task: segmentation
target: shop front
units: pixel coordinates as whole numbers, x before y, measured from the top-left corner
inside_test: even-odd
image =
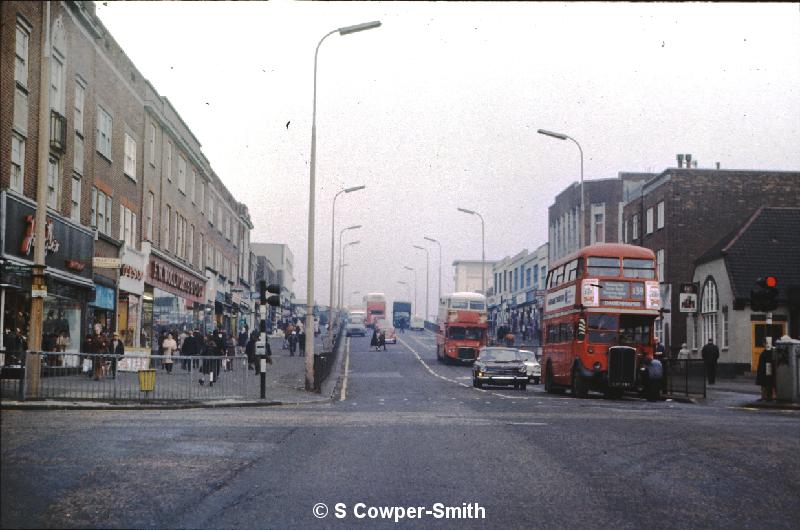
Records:
[[[35,222],[35,203],[6,189],[0,196],[2,227],[2,259],[0,285],[0,327],[3,331],[0,341],[0,349],[17,356],[27,349],[32,295],[44,298],[44,313],[42,329],[42,350],[50,352],[80,352],[82,343],[81,339],[88,302],[93,299],[92,262],[94,237],[91,231],[56,215],[48,215],[45,230],[45,288],[32,289],[32,274]],[[47,363],[58,365],[77,361],[77,357],[50,355]]]
[[[162,255],[153,249],[147,262],[142,299],[142,319],[140,335],[140,344],[147,344],[152,353],[157,354],[167,333],[178,334],[182,331],[190,331],[204,328],[204,306],[205,278]]]
[[[117,318],[117,330],[120,334],[125,346],[126,352],[149,352],[147,341],[143,339],[142,329],[143,297],[145,289],[145,271],[149,254],[149,243],[144,242],[142,252],[125,245],[122,249],[120,256],[119,286],[117,304],[118,309]]]

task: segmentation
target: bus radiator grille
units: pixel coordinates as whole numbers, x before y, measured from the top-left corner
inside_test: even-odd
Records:
[[[608,351],[608,381],[611,386],[622,387],[631,387],[635,384],[636,378],[636,349],[629,347],[623,347],[611,347]]]

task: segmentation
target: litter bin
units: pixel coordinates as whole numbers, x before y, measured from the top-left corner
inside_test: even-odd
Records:
[[[776,342],[774,351],[775,361],[775,377],[776,395],[777,399],[781,401],[800,402],[800,340],[792,339],[786,335]]]
[[[140,389],[141,392],[150,392],[154,390],[155,385],[156,373],[156,369],[148,369],[144,370],[139,370],[138,374]]]

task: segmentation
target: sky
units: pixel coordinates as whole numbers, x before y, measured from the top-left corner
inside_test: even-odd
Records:
[[[424,306],[426,255],[412,245],[430,248],[430,308],[435,307],[439,263],[437,246],[422,239],[425,235],[442,242],[442,292],[453,291],[453,260],[481,260],[481,220],[457,211],[457,206],[477,211],[484,217],[486,260],[496,260],[547,243],[547,209],[559,192],[580,178],[580,158],[576,145],[535,133],[540,127],[575,137],[584,151],[584,180],[615,178],[620,171],[659,171],[676,166],[676,153],[691,153],[701,168],[800,170],[800,4],[635,3],[383,2],[97,2],[97,14],[140,71],[176,109],[198,139],[210,164],[237,200],[247,204],[254,224],[251,241],[287,243],[295,257],[296,298],[306,299],[310,157],[315,48],[325,33],[342,27],[380,19],[380,28],[347,35],[331,34],[319,48],[317,75],[317,144],[315,200],[315,300],[327,305],[330,290],[331,218],[333,196],[343,188],[365,184],[365,190],[339,196],[336,202],[334,238],[337,258],[340,229],[360,223],[362,228],[344,232],[344,242],[361,241],[347,249],[344,292],[349,303],[368,292],[385,292],[390,299],[407,298],[406,281],[413,297],[413,275],[402,267],[415,267],[420,307]]]

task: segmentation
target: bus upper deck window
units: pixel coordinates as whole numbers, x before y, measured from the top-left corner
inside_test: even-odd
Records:
[[[655,279],[655,266],[653,260],[643,259],[625,258],[623,261],[623,273],[624,277],[630,278]]]
[[[587,274],[590,276],[609,276],[618,277],[620,273],[620,258],[612,257],[589,257],[587,264]]]

